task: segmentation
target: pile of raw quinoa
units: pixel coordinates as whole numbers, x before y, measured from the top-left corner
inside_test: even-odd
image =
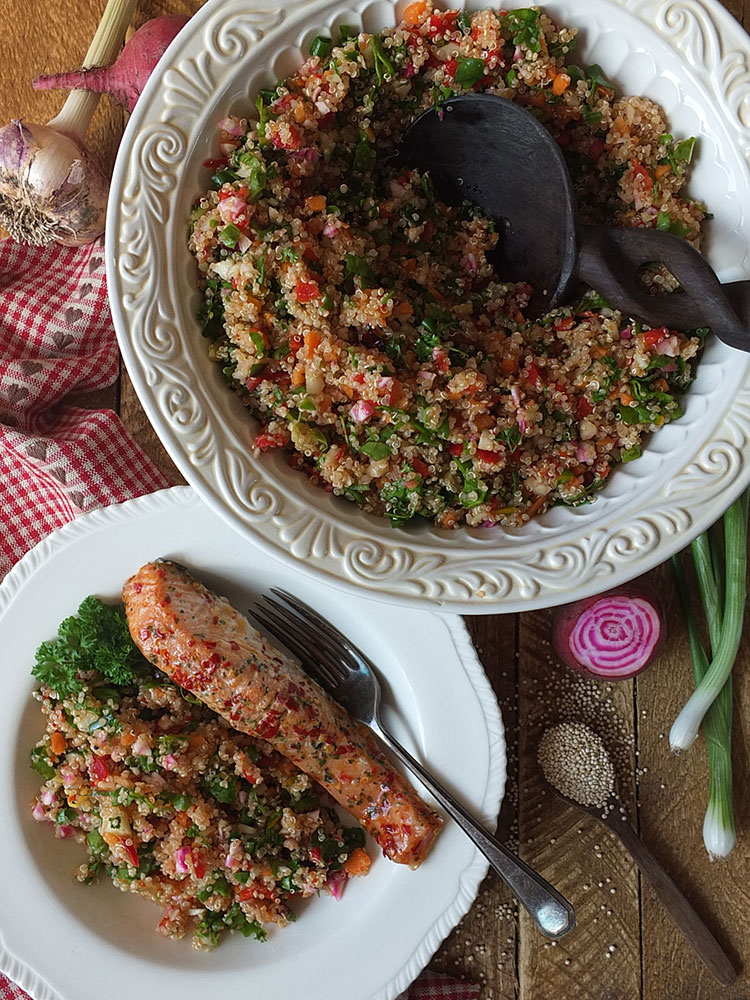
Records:
[[[699,247],[704,206],[681,195],[695,140],[675,140],[658,106],[644,97],[620,97],[599,68],[575,63],[575,29],[558,26],[539,8],[469,13],[436,10],[430,0],[414,0],[400,25],[373,35],[342,27],[336,40],[319,35],[299,72],[259,95],[253,118],[225,118],[220,125],[221,158],[212,162],[212,185],[192,213],[190,241],[205,291],[203,330],[228,382],[262,423],[254,447],[291,451],[290,461],[318,484],[402,525],[421,516],[441,526],[520,524],[552,505],[588,503],[617,464],[639,458],[645,435],[681,415],[676,397],[689,383],[706,330],[650,329],[611,308],[594,290],[581,289],[579,299],[533,322],[523,315],[532,289],[526,284],[504,282],[487,260],[498,234],[470,205],[451,207],[439,202],[428,175],[394,165],[388,157],[406,126],[420,111],[468,90],[495,93],[527,107],[553,133],[571,170],[582,222],[667,229]],[[656,265],[646,279],[655,290],[670,290],[671,277]]]
[[[233,730],[226,722],[149,665],[131,641],[123,609],[87,597],[76,615],[61,624],[58,639],[39,647],[34,674],[43,683],[35,693],[46,719],[46,732],[31,753],[31,765],[46,779],[32,806],[34,819],[53,826],[56,836],[73,838],[86,846],[88,861],[79,868],[78,880],[89,883],[106,874],[118,888],[144,896],[163,907],[159,931],[176,939],[191,928],[195,947],[212,948],[231,930],[263,940],[267,923],[284,925],[296,917],[290,903],[324,891],[339,897],[349,876],[366,874],[370,864],[362,829],[342,827],[329,796],[267,743]]]

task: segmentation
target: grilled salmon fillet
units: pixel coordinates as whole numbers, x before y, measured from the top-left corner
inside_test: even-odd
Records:
[[[373,836],[389,859],[416,868],[424,860],[441,826],[441,818],[421,800],[412,787],[392,767],[368,730],[354,719],[295,663],[273,646],[226,600],[207,589],[181,566],[165,560],[145,564],[123,587],[123,598],[130,632],[135,643],[151,663],[225,719],[236,729],[267,741],[329,792]]]

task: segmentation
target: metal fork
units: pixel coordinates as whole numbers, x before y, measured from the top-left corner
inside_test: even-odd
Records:
[[[298,658],[306,671],[357,720],[370,728],[406,767],[413,771],[447,812],[486,857],[494,870],[508,886],[545,936],[557,939],[568,933],[576,924],[572,905],[544,879],[488,832],[447,789],[442,786],[386,729],[380,717],[381,689],[374,664],[335,627],[306,604],[284,590],[271,588],[280,601],[264,595],[251,612],[255,619]]]

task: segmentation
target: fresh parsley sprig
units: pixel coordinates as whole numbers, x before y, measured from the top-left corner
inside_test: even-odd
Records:
[[[126,685],[134,682],[138,675],[149,669],[148,664],[131,639],[124,611],[121,605],[109,605],[90,595],[80,605],[77,614],[64,620],[59,627],[57,639],[40,644],[31,674],[63,698],[84,689],[83,675],[97,672],[116,685]]]

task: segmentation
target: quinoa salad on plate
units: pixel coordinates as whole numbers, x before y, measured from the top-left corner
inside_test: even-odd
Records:
[[[263,941],[268,924],[284,925],[295,919],[295,901],[325,892],[339,898],[349,877],[366,874],[371,864],[361,827],[343,827],[327,793],[265,741],[237,731],[195,697],[160,673],[143,657],[130,636],[123,608],[88,596],[75,615],[60,624],[57,638],[38,647],[33,674],[41,684],[35,694],[46,720],[46,731],[31,752],[31,765],[45,780],[31,807],[35,820],[50,825],[57,837],[74,839],[84,846],[88,857],[77,871],[77,879],[87,884],[107,875],[119,890],[134,892],[158,904],[164,910],[158,931],[174,939],[191,932],[195,948],[212,948],[231,930]]]
[[[499,237],[492,223],[469,204],[450,206],[439,201],[429,175],[397,165],[392,155],[405,128],[420,112],[467,91],[483,91],[518,102],[538,118],[556,139],[570,168],[582,223],[667,230],[700,247],[705,207],[682,193],[696,140],[673,136],[660,108],[650,98],[621,96],[599,66],[576,62],[576,29],[558,25],[542,9],[442,11],[427,0],[413,0],[399,25],[373,35],[341,25],[335,38],[319,35],[298,72],[259,94],[253,115],[227,117],[219,124],[219,157],[209,162],[213,184],[192,210],[189,241],[205,296],[201,318],[210,356],[260,424],[253,443],[258,452],[281,448],[312,482],[400,526],[424,517],[440,527],[520,525],[552,506],[588,504],[617,465],[638,459],[648,434],[680,416],[679,394],[689,385],[707,330],[652,329],[616,311],[591,288],[538,320],[526,318],[532,288],[494,273],[490,257]],[[655,263],[642,277],[655,293],[673,290],[673,277]]]

